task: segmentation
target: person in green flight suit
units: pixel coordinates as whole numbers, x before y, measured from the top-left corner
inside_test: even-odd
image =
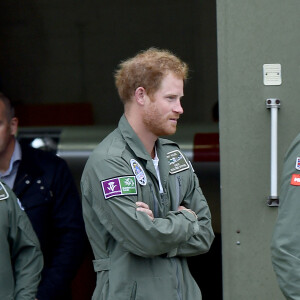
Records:
[[[0,182],[0,239],[1,243],[0,250],[0,300],[31,300],[35,299],[38,285],[40,281],[43,264],[43,258],[39,243],[30,222],[19,201],[9,187]]]
[[[271,250],[273,267],[277,277],[280,288],[287,299],[292,300],[300,299],[300,135],[299,133],[290,146],[285,156],[281,181],[279,200],[278,216],[275,226],[271,244]]]
[[[94,268],[97,273],[97,284],[92,299],[103,300],[143,299],[148,300],[188,300],[201,299],[201,293],[188,268],[186,257],[202,254],[208,251],[214,238],[214,234],[211,225],[211,216],[209,208],[191,164],[176,143],[159,137],[175,133],[178,120],[183,111],[181,104],[184,82],[187,78],[188,68],[185,63],[169,51],[150,48],[121,63],[115,75],[116,86],[124,106],[124,114],[120,119],[118,127],[99,144],[89,158],[83,172],[81,183],[84,219],[88,236],[95,256]]]

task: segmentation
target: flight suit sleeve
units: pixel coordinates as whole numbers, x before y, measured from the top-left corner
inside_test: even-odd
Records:
[[[285,157],[281,182],[278,213],[271,244],[271,254],[274,271],[275,271],[280,288],[287,299],[300,299],[300,220],[299,216],[300,206],[300,134],[292,144]]]
[[[41,277],[41,273],[43,266],[43,258],[39,243],[28,218],[25,212],[20,207],[18,204],[19,200],[10,192],[10,198],[8,202],[10,206],[9,215],[9,221],[10,225],[9,236],[11,247],[11,258],[13,265],[15,280],[15,286],[14,299],[16,300],[20,299],[24,300],[26,299],[31,300],[35,298],[39,282]]]
[[[106,229],[125,249],[134,254],[144,257],[151,257],[164,254],[177,247],[188,240],[199,232],[199,225],[194,215],[186,211],[178,212],[169,212],[165,218],[156,218],[152,221],[146,213],[135,210],[137,207],[135,203],[138,201],[143,201],[139,188],[133,195],[121,195],[105,199],[103,189],[100,184],[104,179],[122,177],[132,175],[132,171],[126,162],[119,158],[100,160],[95,159],[90,161],[82,179],[82,183],[83,211],[93,210]]]
[[[214,235],[211,223],[211,214],[206,200],[199,185],[199,182],[197,177],[192,170],[189,170],[187,174],[189,175],[189,185],[187,189],[187,192],[181,204],[185,207],[190,209],[196,213],[198,218],[199,231],[194,235],[187,241],[181,244],[175,249],[168,253],[168,257],[177,256],[194,256],[200,254],[205,253],[209,250],[214,238]]]

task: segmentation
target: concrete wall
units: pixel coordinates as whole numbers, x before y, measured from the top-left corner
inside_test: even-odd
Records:
[[[0,1],[0,75],[2,88],[15,100],[21,103],[54,103],[89,102],[93,104],[96,124],[116,124],[123,110],[114,86],[113,72],[120,61],[150,46],[169,49],[189,63],[192,71],[190,83],[186,87],[184,103],[185,113],[182,119],[184,123],[212,122],[211,111],[214,103],[218,100],[217,87],[216,28],[216,1],[186,1],[172,0],[160,1],[156,0],[144,1],[114,1],[28,0]]]
[[[279,175],[282,167],[283,156],[289,144],[299,131],[299,68],[300,38],[299,34],[300,22],[300,2],[296,0],[287,1],[273,0],[255,0],[251,1],[229,0],[218,0],[217,4],[218,28],[218,39],[220,122],[221,176],[222,241],[223,261],[223,278],[224,300],[249,299],[279,300],[284,299],[277,285],[270,258],[270,241],[278,208],[270,208],[265,204],[270,193],[270,113],[265,104],[266,98],[277,98],[281,100],[278,135],[279,144],[278,153]],[[282,67],[282,84],[278,86],[264,86],[263,81],[263,64],[281,63]]]

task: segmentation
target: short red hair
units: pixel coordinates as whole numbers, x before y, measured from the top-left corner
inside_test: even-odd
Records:
[[[130,58],[120,63],[115,73],[115,83],[120,97],[123,103],[128,102],[134,94],[135,90],[139,87],[143,87],[149,96],[159,89],[162,79],[170,72],[186,81],[188,73],[188,65],[168,50],[160,50],[156,48],[151,48],[141,52],[132,58]]]

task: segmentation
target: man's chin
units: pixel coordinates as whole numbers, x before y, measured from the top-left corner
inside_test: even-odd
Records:
[[[175,134],[177,129],[176,126],[173,128],[171,128],[165,131],[165,133],[163,135],[167,136]]]

